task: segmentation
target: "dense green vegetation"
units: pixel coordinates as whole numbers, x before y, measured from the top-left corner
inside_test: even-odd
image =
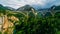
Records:
[[[60,33],[60,12],[55,13],[55,15],[53,16],[49,14],[51,16],[48,16],[48,13],[44,16],[41,14],[34,12],[35,13],[31,12],[20,12],[19,14],[19,12],[15,14],[12,13],[11,15],[9,12],[8,16],[9,14],[10,16],[13,15],[19,19],[19,21],[17,21],[13,24],[15,25],[14,34],[60,34],[59,31]],[[47,15],[47,16],[46,17],[46,15]],[[17,25],[17,23],[18,23],[18,24]]]
[[[32,12],[34,11],[28,12],[30,11],[27,12],[23,11],[25,12],[20,12],[22,11],[18,12],[8,11],[2,8],[1,7],[3,6],[0,7],[1,9],[0,10],[0,14],[3,13],[3,15],[7,15],[9,17],[13,15],[14,16],[18,18],[20,20],[18,21],[13,21],[15,22],[13,23],[14,25],[14,32],[13,30],[14,34],[60,34],[60,12],[55,13],[53,17],[50,13],[47,12],[45,15],[40,14],[42,13]],[[9,21],[12,21],[13,22],[12,20]]]

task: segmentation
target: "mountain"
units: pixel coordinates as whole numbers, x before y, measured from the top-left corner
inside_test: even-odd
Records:
[[[0,3],[0,7],[3,7],[2,3],[1,5]]]
[[[17,9],[11,8],[13,7],[3,6],[1,3],[0,6],[0,10],[3,10],[1,11],[6,10],[15,11]]]
[[[56,6],[54,10],[60,10],[60,6]]]
[[[51,10],[60,10],[60,5],[58,6],[53,5],[51,8]]]
[[[6,11],[3,5],[0,4],[0,13],[6,14],[5,13]]]
[[[34,4],[30,6],[34,7],[36,10],[37,10],[42,8],[43,7],[38,4]]]
[[[13,8],[8,6],[5,6],[5,9],[8,10],[12,11],[16,11],[17,10]]]
[[[51,9],[49,8],[45,8],[41,9],[38,9],[38,11],[49,11]]]
[[[0,4],[0,10],[5,10],[4,6]]]
[[[56,6],[57,5],[54,5],[49,8],[38,9],[38,11],[44,11],[55,10],[60,10],[60,5]]]
[[[31,11],[32,9],[35,10],[34,8],[29,5],[24,5],[26,6],[23,6],[17,9],[16,11]]]

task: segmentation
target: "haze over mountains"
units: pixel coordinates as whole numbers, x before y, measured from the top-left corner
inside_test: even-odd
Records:
[[[14,11],[31,11],[31,9],[37,10],[36,9],[37,8],[32,7],[34,6],[27,5],[17,8],[19,9],[14,9],[14,8],[7,6],[3,6],[1,3],[0,5],[0,10],[2,7],[2,9]],[[48,8],[43,8],[43,9],[37,6],[38,7],[37,11],[38,9],[39,11],[42,10],[49,10],[53,9],[56,10],[60,10],[60,6],[57,6],[53,5],[52,7]]]
[[[4,6],[0,4],[0,9],[11,10],[11,11],[16,10],[14,8],[6,6]]]

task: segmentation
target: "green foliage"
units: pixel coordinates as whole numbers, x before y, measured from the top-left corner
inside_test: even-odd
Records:
[[[1,30],[0,33],[1,34],[2,34]]]
[[[59,16],[60,18],[60,13],[58,12],[57,14],[56,12],[54,16],[53,16],[49,14],[50,15],[46,15],[45,18],[42,14],[35,12],[33,14],[32,10],[31,12],[22,12],[18,13],[20,12],[16,13],[8,13],[7,17],[8,15],[8,17],[13,15],[14,16],[18,18],[19,20],[19,21],[14,23],[15,27],[14,34],[58,34],[60,30],[60,20]],[[36,15],[36,13],[37,13],[37,14]],[[47,12],[47,14],[48,14],[48,13]],[[17,23],[18,23],[18,24],[17,25]]]
[[[5,9],[1,4],[0,7],[0,13],[1,13],[5,14],[6,10]]]
[[[42,15],[38,16],[40,14],[35,15],[33,12],[27,12],[24,17],[23,13],[21,16],[20,14],[14,15],[19,18],[19,25],[15,25],[15,32],[16,30],[15,34],[56,34],[56,32],[60,30],[60,26],[59,28],[60,24],[60,18],[59,20],[58,16],[53,16],[55,17],[51,16],[47,17],[48,16],[44,17],[39,17]],[[60,16],[59,13],[58,15]],[[28,15],[26,14],[28,13]],[[56,13],[55,15],[57,15]]]

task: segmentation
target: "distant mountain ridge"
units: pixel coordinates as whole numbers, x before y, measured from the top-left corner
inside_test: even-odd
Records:
[[[28,5],[23,6],[17,9],[11,8],[13,7],[5,6],[4,6],[0,4],[0,8],[2,8],[6,10],[15,11],[31,11],[32,9],[35,10],[32,6]]]
[[[5,6],[4,6],[0,4],[0,10],[6,10],[15,11],[15,9],[11,7]]]
[[[53,10],[60,10],[60,5],[58,6],[53,5],[51,8]]]
[[[1,10],[5,9],[3,5],[0,4],[0,10]]]
[[[0,6],[0,10],[5,10],[16,11],[31,11],[33,10],[31,9],[36,10],[33,6],[27,5],[17,8],[19,9],[14,9],[14,8],[7,6],[3,6],[1,3]],[[53,6],[49,8],[44,8],[42,10],[39,6],[40,10],[39,8],[38,11],[48,10],[46,11],[51,10],[60,10],[60,5],[58,6],[53,5]]]
[[[7,10],[15,11],[17,10],[11,7],[5,6],[6,11]]]
[[[35,10],[32,6],[28,5],[24,5],[26,6],[23,6],[17,9],[16,11],[31,11],[32,9]]]

